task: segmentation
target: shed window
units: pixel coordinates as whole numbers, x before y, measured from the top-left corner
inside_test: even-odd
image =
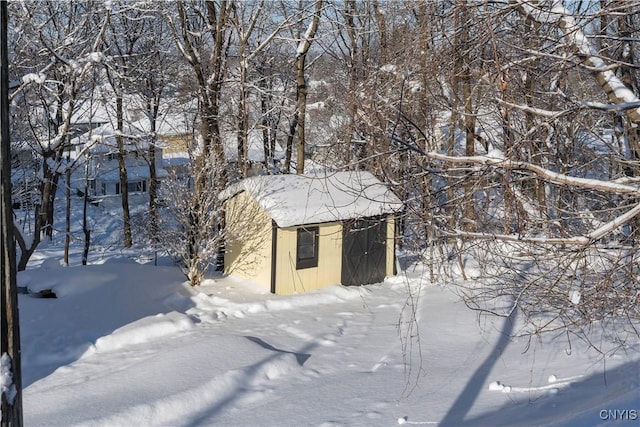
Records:
[[[318,263],[318,243],[319,227],[315,226],[316,227],[302,227],[297,229],[297,246],[296,269],[302,269],[314,267],[317,267]]]

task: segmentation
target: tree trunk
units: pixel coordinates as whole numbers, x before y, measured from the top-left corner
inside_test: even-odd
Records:
[[[17,271],[25,271],[30,258],[41,241],[41,234],[43,217],[40,213],[40,205],[36,205],[34,214],[35,218],[33,238],[32,238],[28,247],[23,236],[18,229],[14,228],[15,234],[15,239],[20,249],[20,257],[17,264]]]
[[[54,207],[60,173],[50,168],[49,160],[54,164],[59,164],[60,158],[57,152],[47,151],[44,157],[43,166],[43,181],[41,185],[41,206],[39,212],[41,217],[40,224],[40,231],[51,239],[53,235]]]
[[[83,223],[82,227],[84,236],[84,245],[82,255],[82,266],[87,265],[89,249],[90,249],[90,230],[88,224],[87,212],[89,200],[89,186],[88,182],[89,164],[89,159],[86,159],[85,164],[84,196],[83,197]]]
[[[147,104],[147,112],[150,124],[150,128],[151,138],[149,142],[148,152],[149,168],[149,186],[148,190],[149,200],[149,209],[148,232],[151,239],[155,240],[157,236],[158,226],[158,211],[157,200],[158,182],[156,166],[156,145],[157,141],[156,130],[159,105],[159,99],[155,97],[153,105],[149,102]]]
[[[380,64],[384,66],[387,62],[387,54],[388,46],[387,37],[386,22],[384,14],[380,11],[379,6],[378,0],[373,0],[372,4],[378,30],[380,45]]]
[[[71,236],[71,175],[71,171],[67,164],[67,169],[65,173],[66,181],[66,187],[65,192],[66,196],[65,213],[65,232],[64,255],[64,261],[65,265],[69,266],[69,251]]]
[[[462,67],[462,74],[461,78],[462,90],[462,94],[464,101],[464,110],[465,152],[465,156],[473,156],[475,153],[476,129],[476,118],[474,108],[472,88],[471,61],[469,50],[469,34],[470,16],[466,5],[460,4],[461,9],[460,44]],[[463,228],[467,231],[475,231],[477,224],[477,220],[475,210],[475,198],[474,194],[475,180],[470,176],[465,180],[464,187],[464,208],[463,206],[464,218]]]
[[[10,369],[15,395],[10,401],[7,393],[1,393],[0,402],[0,409],[2,414],[0,422],[2,426],[14,426],[19,427],[23,425],[21,359],[19,314],[17,293],[14,225],[11,196],[11,181],[6,177],[10,175],[11,166],[10,158],[9,105],[9,72],[8,68],[7,29],[8,16],[7,7],[7,2],[0,2],[0,146],[0,162],[2,174],[1,193],[1,247],[0,252],[2,268],[2,276],[0,286],[0,356],[8,355],[11,365]]]
[[[359,48],[354,19],[356,12],[356,4],[355,0],[347,0],[345,3],[345,8],[344,12],[345,22],[350,44],[350,54],[348,70],[349,79],[348,88],[350,98],[348,100],[349,105],[348,108],[349,113],[348,118],[349,122],[347,128],[345,139],[344,157],[344,161],[347,166],[352,162],[352,152],[353,138],[355,131],[356,119],[358,108],[358,99],[356,92],[359,77],[358,68]]]
[[[116,109],[117,131],[116,135],[117,155],[119,171],[121,198],[123,212],[124,246],[129,249],[132,245],[131,217],[130,217],[128,183],[126,160],[126,153],[124,143],[124,125],[123,100],[121,92],[116,94]]]
[[[262,127],[262,138],[263,146],[264,164],[265,172],[268,174],[272,174],[273,156],[271,148],[270,135],[269,113],[268,104],[268,96],[266,93],[266,86],[261,78],[258,84],[261,88],[260,99],[261,123]]]
[[[449,85],[449,101],[451,113],[449,121],[449,131],[446,146],[446,151],[448,155],[453,155],[455,151],[456,139],[456,132],[460,119],[460,114],[459,110],[460,104],[460,98],[458,93],[461,70],[460,37],[459,32],[455,31],[453,40],[452,65],[452,70]],[[446,196],[447,201],[446,204],[449,205],[448,214],[448,223],[450,228],[454,230],[457,226],[456,221],[458,207],[455,206],[455,198],[454,185],[447,185]],[[455,10],[453,18],[454,20],[454,28],[458,28],[460,24],[459,10]]]
[[[248,134],[249,106],[247,100],[248,94],[247,86],[247,77],[248,67],[245,50],[245,45],[241,43],[240,62],[239,101],[239,107],[237,129],[237,153],[238,171],[240,178],[246,178],[248,175],[248,166],[249,160],[248,156],[249,148],[248,146],[249,142]]]
[[[290,173],[291,163],[293,148],[293,143],[295,136],[295,131],[297,127],[298,119],[298,111],[296,110],[291,121],[289,125],[289,130],[287,136],[285,151],[285,156],[284,173]]]
[[[296,174],[304,174],[305,151],[306,145],[305,134],[307,87],[304,72],[305,59],[306,55],[302,55],[296,60],[297,72],[297,86],[298,90],[297,105],[297,136],[296,169]]]
[[[302,37],[298,45],[296,58],[297,84],[296,96],[297,102],[297,114],[296,112],[298,139],[297,143],[296,170],[297,174],[304,174],[304,167],[306,143],[305,136],[306,108],[307,89],[305,75],[305,68],[306,58],[312,42],[316,34],[322,10],[322,0],[316,0],[315,5],[315,10],[310,24],[306,32]]]

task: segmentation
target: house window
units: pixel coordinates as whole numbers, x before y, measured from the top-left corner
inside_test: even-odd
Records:
[[[146,181],[138,181],[136,182],[129,182],[127,188],[129,193],[130,192],[146,192]]]
[[[115,183],[115,194],[117,195],[121,193],[120,188],[120,183],[118,182],[119,183]]]
[[[315,226],[316,227],[302,227],[297,229],[297,246],[296,265],[296,269],[302,269],[314,267],[317,267],[318,263],[318,247],[319,227]]]

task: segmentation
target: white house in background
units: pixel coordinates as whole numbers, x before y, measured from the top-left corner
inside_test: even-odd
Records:
[[[91,199],[98,203],[105,203],[122,193],[119,170],[118,157],[118,151],[116,138],[117,132],[111,124],[104,124],[72,140],[71,143],[80,162],[80,166],[76,168],[73,183],[78,192],[83,193],[86,187]],[[135,127],[128,125],[124,130],[124,143],[125,161],[127,172],[128,191],[133,201],[146,198],[148,194],[150,177],[149,158],[150,139],[146,133]],[[154,152],[156,174],[158,179],[166,178],[167,173],[163,166],[163,142],[156,141]]]

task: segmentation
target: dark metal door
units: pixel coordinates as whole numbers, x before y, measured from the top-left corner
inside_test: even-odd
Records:
[[[368,284],[381,282],[386,274],[386,219],[382,217],[377,217],[344,222],[343,227],[342,274],[342,284],[346,286]]]

